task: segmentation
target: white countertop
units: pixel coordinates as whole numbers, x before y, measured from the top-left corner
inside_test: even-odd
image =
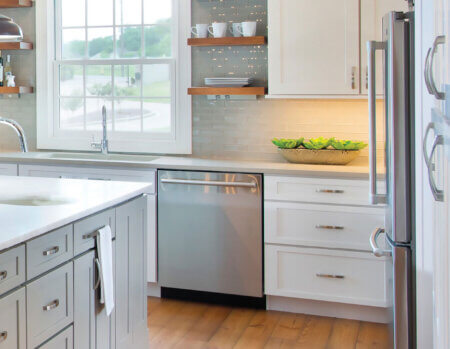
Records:
[[[22,164],[46,164],[66,166],[66,165],[112,167],[127,167],[161,169],[172,169],[231,172],[261,173],[265,174],[296,175],[326,177],[336,178],[367,179],[369,171],[367,158],[361,157],[344,166],[320,165],[313,165],[293,164],[285,161],[280,157],[280,162],[211,159],[175,156],[165,156],[157,157],[153,160],[146,159],[144,155],[140,161],[138,156],[133,156],[128,160],[106,159],[108,160],[94,159],[72,159],[66,158],[58,159],[51,156],[56,153],[35,152],[33,153],[0,153],[0,162],[12,162]],[[382,174],[382,167],[380,164],[378,173]]]
[[[28,240],[97,212],[114,206],[143,194],[149,189],[149,185],[145,183],[120,182],[87,181],[79,180],[0,176],[0,252],[1,251]],[[64,201],[63,205],[41,206],[26,206],[3,204],[1,202],[25,198],[47,198]]]

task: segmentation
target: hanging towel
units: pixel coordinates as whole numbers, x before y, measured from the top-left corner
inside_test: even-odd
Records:
[[[106,312],[109,317],[114,307],[114,289],[113,270],[112,247],[112,234],[110,226],[108,225],[98,230],[97,239],[97,249],[100,268],[100,303],[105,304]]]

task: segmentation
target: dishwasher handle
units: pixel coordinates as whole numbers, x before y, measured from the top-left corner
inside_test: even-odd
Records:
[[[193,180],[177,179],[161,179],[161,183],[170,184],[177,184],[207,186],[228,187],[257,188],[258,186],[257,182],[235,182],[213,181]]]

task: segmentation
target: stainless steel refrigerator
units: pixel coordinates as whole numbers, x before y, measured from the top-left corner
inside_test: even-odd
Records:
[[[413,220],[415,207],[414,182],[414,39],[414,13],[391,12],[383,18],[383,38],[381,42],[367,42],[369,58],[369,104],[370,126],[370,199],[373,204],[384,204],[386,208],[385,225],[374,230],[370,239],[375,256],[392,256],[392,271],[390,285],[392,304],[392,347],[398,349],[414,348],[414,308],[413,273],[414,225]],[[377,99],[375,82],[376,64],[383,64],[384,94],[385,176],[381,175],[377,168],[377,116],[381,117],[381,111],[376,111]],[[382,62],[376,62],[376,51],[382,51]],[[383,238],[387,247],[381,247]],[[385,180],[385,186],[379,184]],[[382,192],[381,187],[387,188]]]

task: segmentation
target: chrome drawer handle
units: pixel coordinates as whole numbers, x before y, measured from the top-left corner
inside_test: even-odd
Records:
[[[82,239],[86,240],[94,238],[96,238],[98,234],[98,231],[96,231],[91,233],[85,234],[82,236]]]
[[[344,227],[343,226],[339,226],[323,225],[316,225],[316,229],[320,229],[333,230],[344,230]]]
[[[0,281],[1,281],[5,280],[8,274],[8,272],[6,271],[1,271],[0,274]]]
[[[53,301],[47,305],[43,307],[44,312],[45,311],[49,311],[54,309],[58,307],[60,302],[59,301],[58,299],[57,299]]]
[[[49,256],[55,254],[59,252],[59,246],[54,246],[56,247],[53,247],[45,251],[43,251],[43,255],[45,256]]]
[[[340,194],[344,193],[344,190],[340,190],[324,189],[317,189],[316,192],[319,193],[325,193],[336,194]]]
[[[327,274],[317,273],[316,276],[320,278],[338,279],[343,279],[346,277],[343,275]]]
[[[2,343],[2,342],[6,341],[6,340],[8,336],[8,332],[6,331],[2,331],[4,332],[0,332],[0,343]]]

